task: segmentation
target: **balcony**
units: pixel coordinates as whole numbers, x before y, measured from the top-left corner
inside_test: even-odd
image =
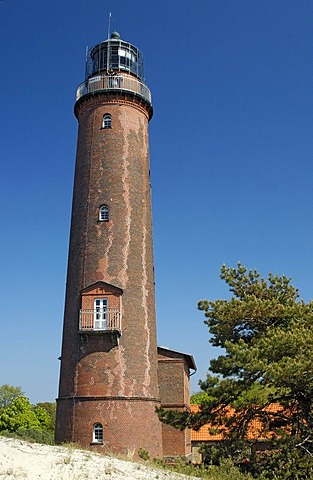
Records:
[[[99,333],[110,332],[108,333],[116,332],[120,334],[121,330],[121,314],[119,309],[115,308],[98,308],[96,309],[80,310],[79,329],[80,333],[84,333],[91,332]]]
[[[136,78],[119,73],[114,75],[105,75],[103,74],[89,78],[88,80],[84,82],[77,88],[76,95],[76,101],[80,99],[83,96],[92,93],[103,91],[114,91],[129,92],[134,93],[142,98],[150,104],[151,104],[151,93],[147,86]]]

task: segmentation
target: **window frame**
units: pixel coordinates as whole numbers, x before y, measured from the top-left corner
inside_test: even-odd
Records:
[[[101,330],[99,331],[107,330],[108,326],[108,299],[107,297],[104,297],[100,298],[95,298],[94,301],[94,330]]]
[[[101,222],[108,222],[109,220],[109,209],[108,205],[104,204],[102,204],[99,208],[98,221]]]
[[[108,129],[112,128],[112,118],[111,114],[107,113],[103,115],[102,124],[102,129]]]
[[[92,443],[95,444],[103,444],[103,426],[100,422],[96,422],[93,426],[93,430]]]

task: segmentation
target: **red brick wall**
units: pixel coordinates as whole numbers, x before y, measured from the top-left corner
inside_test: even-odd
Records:
[[[82,419],[89,417],[91,404],[83,400],[78,409],[70,398],[95,396],[107,396],[121,401],[120,407],[116,409],[116,429],[126,417],[128,426],[123,435],[123,449],[132,447],[136,430],[140,429],[139,414],[129,407],[125,399],[137,399],[138,413],[141,400],[143,418],[149,409],[149,430],[146,419],[142,420],[146,430],[146,443],[155,445],[154,454],[161,455],[161,427],[154,409],[158,402],[157,356],[155,310],[151,208],[148,141],[148,123],[150,111],[147,105],[139,99],[129,95],[104,93],[85,96],[77,102],[75,110],[79,123],[68,268],[63,335],[58,409],[57,436],[58,441],[68,438],[68,430],[76,431],[75,438],[78,442],[89,435],[89,428]],[[79,335],[79,311],[81,307],[81,290],[99,281],[105,282],[123,290],[122,299],[123,311],[121,336],[118,340],[110,334]],[[110,213],[109,222],[98,222],[99,206],[103,204],[108,205]],[[112,115],[112,129],[102,129],[102,120],[105,113]],[[110,440],[112,450],[120,447],[120,439],[112,433],[114,429],[112,424]],[[83,292],[83,302],[93,298]],[[102,404],[99,399],[99,404],[94,403],[93,408],[99,410]]]
[[[94,309],[94,301],[96,298],[100,298],[104,297],[108,298],[108,307],[113,308],[117,308],[121,310],[121,293],[118,293],[112,289],[107,286],[106,287],[102,286],[100,287],[98,286],[86,292],[83,292],[81,296],[81,307],[83,310]]]
[[[60,441],[70,441],[99,452],[109,453],[131,454],[138,458],[138,451],[142,448],[148,451],[152,458],[159,457],[162,450],[161,439],[161,426],[155,414],[156,403],[152,402],[133,399],[124,400],[105,398],[94,398],[85,399],[64,400],[58,401],[59,413],[57,422],[62,424],[62,430],[66,424],[66,438],[60,437],[55,440]],[[94,423],[101,423],[103,427],[103,445],[92,444]],[[73,417],[73,423],[67,423]],[[60,424],[57,431],[61,432]],[[132,442],[128,441],[131,436]]]
[[[159,383],[160,395],[161,403],[165,405],[171,404],[170,405],[174,404],[180,406],[185,404],[184,385],[184,378],[185,374],[184,367],[184,360],[178,360],[164,359],[159,358]]]
[[[182,431],[178,430],[171,426],[163,424],[162,426],[163,448],[163,455],[168,457],[173,456],[186,456],[189,452],[189,445],[187,445],[186,431]]]
[[[161,405],[163,408],[172,409],[183,411],[188,407],[190,402],[189,393],[189,370],[184,355],[177,352],[173,352],[169,351],[161,353],[159,349],[159,356],[158,371]],[[187,455],[191,453],[191,447],[190,430],[186,428],[183,432],[168,425],[162,424],[162,430],[163,456]]]
[[[184,369],[184,400],[185,404],[189,407],[190,403],[190,384],[189,369],[187,365],[188,364],[185,364]]]

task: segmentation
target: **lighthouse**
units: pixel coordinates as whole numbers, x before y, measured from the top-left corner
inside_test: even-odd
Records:
[[[145,82],[143,56],[137,47],[121,39],[116,31],[110,38],[89,49],[87,53],[85,79],[77,89],[74,111],[78,121],[78,135],[64,317],[59,390],[57,405],[56,442],[75,442],[94,450],[135,455],[143,447],[154,458],[162,455],[162,429],[155,410],[160,404],[158,384],[158,356],[156,338],[155,306],[148,125],[153,113],[150,91]]]

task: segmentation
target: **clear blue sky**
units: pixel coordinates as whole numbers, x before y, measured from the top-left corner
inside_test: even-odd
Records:
[[[52,401],[57,395],[65,281],[77,126],[73,111],[75,89],[83,81],[85,48],[107,38],[108,14],[112,11],[112,29],[120,32],[122,38],[136,45],[145,54],[145,80],[152,91],[155,113],[150,125],[151,170],[152,178],[158,338],[160,345],[194,354],[199,371],[192,378],[192,391],[197,390],[197,380],[205,377],[210,358],[219,354],[208,342],[208,332],[197,306],[198,299],[226,298],[228,292],[218,276],[222,262],[234,267],[238,261],[265,274],[269,271],[290,276],[306,301],[313,297],[312,145],[313,96],[312,27],[313,5],[311,0],[202,0],[189,1],[106,0],[1,0],[0,4],[1,92],[1,259],[1,314],[0,382],[21,386],[33,402]]]

